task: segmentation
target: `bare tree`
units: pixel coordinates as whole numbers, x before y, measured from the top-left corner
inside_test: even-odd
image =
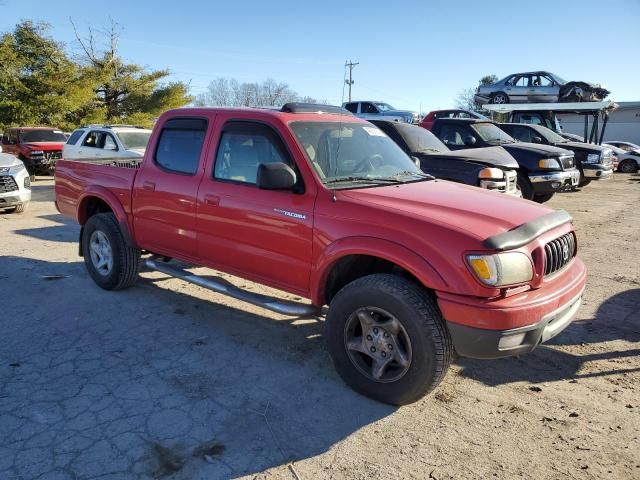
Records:
[[[468,88],[461,91],[458,95],[455,100],[455,106],[460,109],[467,110],[476,110],[477,106],[474,99],[475,91],[473,88]]]
[[[199,95],[194,102],[199,106],[244,106],[259,107],[280,106],[288,102],[301,101],[309,103],[318,103],[315,99],[307,96],[301,97],[284,82],[279,82],[273,79],[269,78],[260,83],[254,82],[247,82],[239,83],[236,79],[220,77],[213,80],[209,85],[206,92]]]

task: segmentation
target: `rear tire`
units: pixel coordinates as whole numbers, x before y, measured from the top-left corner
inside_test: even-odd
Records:
[[[618,167],[618,171],[622,173],[634,173],[638,171],[638,165],[635,161],[628,159],[626,159],[619,163]]]
[[[522,173],[518,173],[517,181],[517,185],[520,189],[523,198],[530,200],[534,200],[534,194],[533,187],[526,174]]]
[[[495,94],[491,97],[491,103],[494,104],[506,104],[510,103],[510,101],[509,96],[502,92],[500,92]]]
[[[436,387],[444,377],[452,360],[453,349],[448,330],[433,298],[420,286],[405,278],[390,274],[374,274],[357,279],[341,289],[331,301],[326,323],[328,348],[337,372],[348,385],[361,394],[389,404],[402,405],[417,401]]]
[[[84,227],[82,239],[82,247],[85,265],[90,275],[97,285],[106,290],[118,290],[126,288],[134,284],[137,278],[140,267],[140,257],[141,253],[139,249],[129,246],[122,233],[114,214],[110,213],[100,213],[89,218]]]

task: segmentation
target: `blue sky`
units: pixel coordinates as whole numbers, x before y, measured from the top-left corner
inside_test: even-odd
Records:
[[[501,77],[510,73],[527,70],[549,70],[568,80],[586,80],[602,83],[611,90],[613,101],[640,101],[640,0],[610,0],[604,4],[590,0],[476,1],[394,1],[325,0],[316,2],[294,1],[133,1],[110,0],[99,6],[95,1],[1,0],[0,31],[9,31],[21,19],[42,20],[52,25],[52,36],[77,50],[69,17],[81,31],[108,26],[110,16],[122,26],[120,51],[127,60],[154,68],[170,68],[173,79],[190,83],[193,95],[202,92],[213,77],[234,77],[241,81],[260,81],[269,77],[286,82],[299,93],[339,104],[342,98],[345,59],[361,62],[354,70],[353,98],[384,100],[397,107],[425,111],[452,106],[459,91],[476,86],[479,78],[492,72]]]

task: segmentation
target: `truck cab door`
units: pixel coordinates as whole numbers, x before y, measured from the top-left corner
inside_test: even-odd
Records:
[[[207,131],[212,122],[212,118],[184,116],[186,117],[170,118],[156,128],[150,141],[143,165],[134,182],[132,206],[134,227],[136,241],[139,246],[154,253],[190,260],[198,260],[198,251],[196,241],[196,202],[198,186],[202,178]]]
[[[315,200],[315,184],[310,181],[305,183],[291,151],[283,139],[292,134],[275,124],[231,120],[223,124],[223,119],[211,157],[211,162],[199,188],[197,222],[199,253],[206,265],[285,290],[303,293],[308,289],[312,258],[313,211]],[[256,175],[259,164],[283,161],[297,173],[298,183],[295,189],[290,191],[264,190],[256,187]]]

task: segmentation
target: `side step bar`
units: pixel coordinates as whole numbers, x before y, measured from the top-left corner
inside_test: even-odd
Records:
[[[223,281],[215,280],[199,276],[185,270],[173,267],[152,257],[144,261],[146,267],[152,270],[156,270],[168,275],[174,277],[224,295],[288,316],[318,316],[321,311],[312,305],[285,301],[264,295],[243,290],[229,283]]]

